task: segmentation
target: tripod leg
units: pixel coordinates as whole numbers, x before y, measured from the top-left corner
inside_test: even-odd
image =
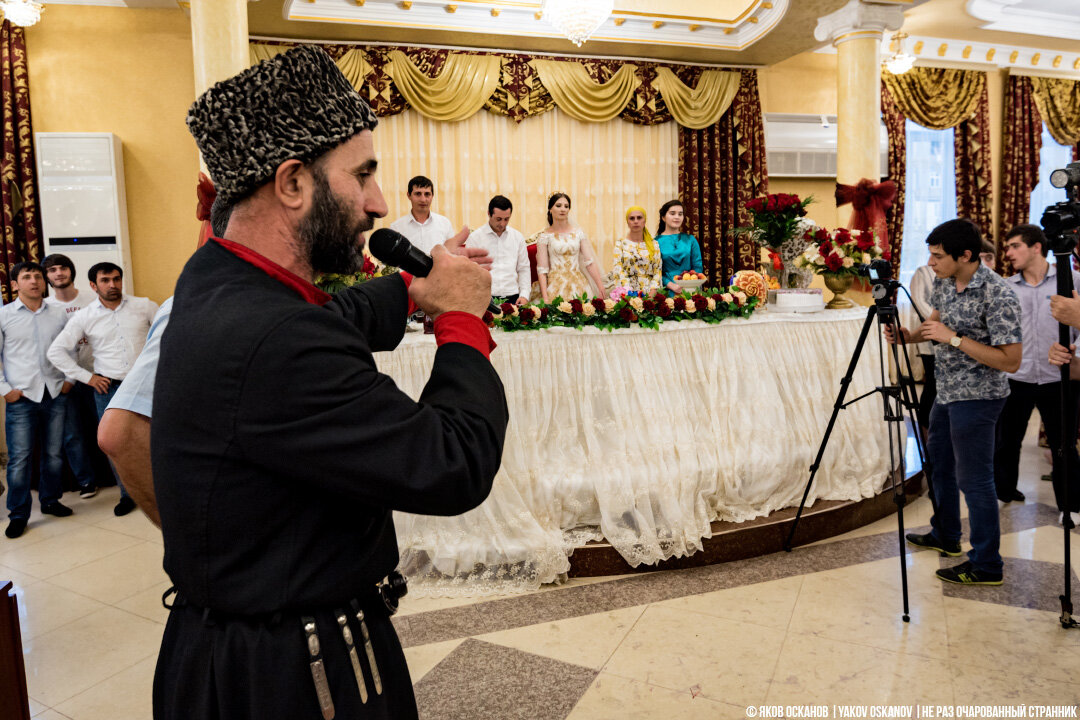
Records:
[[[907,382],[901,381],[901,389],[906,388],[910,396],[903,402],[907,406],[909,422],[914,431],[915,443],[927,488],[927,492],[934,514],[937,510],[936,502],[932,487],[932,467],[927,460],[928,456],[925,444],[916,414],[919,403],[914,381],[912,368],[907,344],[901,337],[901,343],[908,373]],[[898,370],[898,378],[901,376]]]
[[[836,400],[825,432],[819,447],[814,461],[810,468],[810,476],[807,482],[796,516],[784,545],[784,550],[790,552],[792,548],[792,543],[811,488],[820,465],[827,445],[839,413],[844,406],[844,400],[857,366],[864,345],[877,314],[878,308],[872,305],[868,309],[867,315],[845,374],[841,381],[841,387]]]
[[[889,392],[882,392],[885,405],[885,418],[889,422],[890,452],[890,475],[893,486],[893,498],[897,508],[897,520],[903,608],[902,619],[905,623],[910,621],[909,591],[906,560],[905,533],[903,511],[906,501],[904,486],[906,478],[906,429],[903,411],[904,407],[905,389],[898,346],[894,343],[891,347],[892,357],[896,368],[898,384],[895,395]],[[879,324],[888,324],[892,335],[902,341],[897,314],[893,311],[885,315],[884,321],[879,314]],[[900,451],[898,460],[899,482],[893,469],[894,447],[895,437],[895,447]],[[881,356],[881,371],[884,382],[886,357],[883,351]],[[915,388],[910,388],[913,394]]]
[[[1069,514],[1071,507],[1069,496],[1070,474],[1072,470],[1069,454],[1064,452],[1064,443],[1076,443],[1077,431],[1075,424],[1075,407],[1069,412],[1070,394],[1069,389],[1070,369],[1068,364],[1061,367],[1061,417],[1060,421],[1061,433],[1061,442],[1055,451],[1059,458],[1059,467],[1062,478],[1064,512]],[[1059,620],[1063,628],[1077,628],[1080,624],[1072,617],[1071,582],[1071,532],[1068,527],[1068,523],[1063,522],[1064,543],[1064,593],[1059,597],[1062,611]],[[1058,295],[1071,298],[1073,289],[1071,252],[1062,252],[1055,250]],[[1068,348],[1071,342],[1071,328],[1059,322],[1059,343]]]

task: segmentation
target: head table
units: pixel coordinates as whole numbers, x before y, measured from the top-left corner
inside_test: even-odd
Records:
[[[493,363],[505,385],[510,419],[501,466],[490,495],[481,506],[458,517],[433,517],[394,513],[404,573],[409,577],[411,591],[421,595],[471,595],[520,592],[557,579],[569,569],[569,554],[588,541],[604,539],[635,566],[698,552],[713,520],[741,522],[798,504],[867,311],[865,307],[803,315],[757,312],[749,319],[731,319],[712,325],[697,320],[663,324],[659,330],[632,328],[612,331],[560,328],[509,333],[494,330]],[[808,500],[860,500],[880,491],[891,468],[881,398],[875,394],[841,412]],[[416,399],[428,378],[436,347],[432,336],[410,331],[395,352],[375,354],[378,367]],[[878,335],[875,327],[864,351],[846,399],[851,400],[880,384]]]

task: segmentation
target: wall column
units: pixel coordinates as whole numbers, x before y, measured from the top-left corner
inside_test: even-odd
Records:
[[[212,85],[236,74],[249,66],[247,0],[191,0],[190,7],[196,96],[200,95]]]
[[[831,41],[837,50],[838,120],[837,183],[854,184],[863,177],[877,180],[881,177],[880,148],[880,67],[879,51],[884,32],[898,30],[903,22],[902,8],[898,5],[852,0],[841,9],[819,19],[815,31],[815,38],[820,41]]]

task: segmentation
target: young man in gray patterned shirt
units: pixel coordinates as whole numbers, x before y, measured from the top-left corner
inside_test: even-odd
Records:
[[[1005,374],[1018,371],[1021,361],[1021,307],[1017,296],[1003,279],[980,263],[981,235],[976,225],[963,218],[939,224],[929,235],[930,265],[936,276],[931,298],[932,316],[914,331],[900,328],[908,342],[936,341],[935,356],[938,396],[931,412],[927,458],[932,467],[931,488],[937,505],[930,534],[907,534],[908,543],[954,557],[960,556],[961,523],[959,509],[959,491],[963,490],[969,511],[971,550],[965,563],[936,571],[941,580],[960,584],[1001,585],[1004,566],[999,552],[1000,530],[994,476],[995,425],[1010,390]]]

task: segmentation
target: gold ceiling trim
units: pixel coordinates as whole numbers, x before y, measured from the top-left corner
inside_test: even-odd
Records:
[[[662,13],[655,13],[639,11],[623,11],[617,10],[613,11],[612,15],[619,15],[660,18],[719,24],[731,24],[738,23],[749,15],[757,11],[762,4],[754,2],[738,16],[732,20],[705,17],[673,15]]]
[[[426,23],[417,23],[386,21],[374,21],[357,18],[335,18],[331,22],[383,27],[393,27],[442,30],[452,31],[458,33],[474,33],[478,31],[466,29],[456,25],[451,26]],[[670,39],[651,40],[637,37],[631,38],[615,36],[605,36],[593,35],[590,39],[626,44],[672,44]],[[756,38],[751,42],[736,46],[711,43],[696,43],[679,41],[678,46],[694,47],[727,51],[740,51],[756,43],[761,38]],[[297,16],[290,16],[290,20],[326,22],[327,18],[319,16]],[[554,32],[549,34],[538,34],[539,36],[557,38],[563,36]],[[668,62],[652,59],[651,62]],[[755,65],[748,65],[745,67],[758,67]],[[332,44],[335,41],[323,41]],[[730,65],[720,65],[725,68]]]

